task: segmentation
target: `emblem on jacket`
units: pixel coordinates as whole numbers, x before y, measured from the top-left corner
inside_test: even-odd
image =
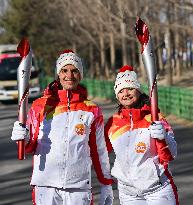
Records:
[[[83,135],[85,133],[85,129],[84,124],[79,124],[75,125],[75,132],[79,135]]]
[[[146,144],[143,142],[138,142],[135,147],[136,152],[139,153],[144,153],[146,150]]]

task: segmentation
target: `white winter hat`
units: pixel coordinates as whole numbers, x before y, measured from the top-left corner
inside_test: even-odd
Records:
[[[115,82],[114,89],[116,97],[117,97],[118,93],[124,88],[134,88],[140,91],[141,92],[140,88],[140,84],[137,79],[137,74],[133,71],[133,67],[126,65],[121,68],[120,69],[118,74],[117,75]]]
[[[65,66],[71,64],[69,65],[73,65],[79,70],[81,77],[82,80],[83,76],[83,67],[82,63],[81,58],[76,55],[72,50],[64,50],[60,55],[56,62],[57,74],[59,74],[62,68]]]

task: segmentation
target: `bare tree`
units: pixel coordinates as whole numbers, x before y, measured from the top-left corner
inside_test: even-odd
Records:
[[[140,49],[135,35],[134,28],[137,16],[140,16],[147,24],[153,39],[157,60],[158,67],[163,77],[167,78],[168,85],[172,85],[174,74],[176,80],[182,77],[184,70],[191,67],[193,62],[183,63],[182,54],[183,52],[187,54],[188,50],[187,45],[187,39],[192,39],[193,29],[193,4],[192,0],[161,0],[157,1],[147,0],[138,0],[134,1],[130,0],[70,0],[57,0],[53,1],[49,0],[46,1],[30,0],[25,5],[26,12],[22,13],[27,19],[22,24],[18,24],[20,18],[15,18],[15,24],[11,22],[7,15],[3,20],[7,25],[6,29],[13,33],[6,39],[16,43],[23,33],[27,33],[30,37],[39,55],[46,59],[45,63],[50,59],[56,58],[57,51],[61,50],[65,48],[70,48],[77,52],[86,59],[88,67],[87,77],[98,78],[102,77],[108,79],[114,78],[114,75],[119,66],[126,64],[130,64],[134,66],[141,77],[145,80],[145,73],[141,59]],[[167,49],[167,63],[165,66],[162,58],[164,49]],[[19,13],[21,16],[21,8],[16,5],[17,1],[13,0]],[[4,40],[7,33],[4,32]],[[44,16],[40,15],[43,11]]]

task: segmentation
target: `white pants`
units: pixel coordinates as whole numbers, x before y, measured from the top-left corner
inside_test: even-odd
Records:
[[[170,184],[158,191],[144,196],[133,196],[127,195],[119,191],[119,195],[120,203],[122,205],[178,205],[178,199],[177,195],[175,199],[175,196],[174,191],[171,185]]]
[[[92,195],[91,190],[71,189],[59,189],[51,187],[43,187],[35,186],[33,192],[32,197],[33,201],[33,205],[91,205],[92,197]]]

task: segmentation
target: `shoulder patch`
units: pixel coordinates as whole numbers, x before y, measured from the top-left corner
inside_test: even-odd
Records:
[[[122,117],[120,114],[116,113],[114,113],[112,117],[114,118],[112,119],[121,119]]]
[[[49,96],[43,96],[39,98],[37,98],[37,99],[33,101],[32,105],[35,104],[35,105],[38,104],[38,105],[44,103],[45,103]]]
[[[148,122],[151,122],[151,114],[149,114],[145,116],[145,120]]]
[[[145,120],[148,122],[151,122],[151,114],[149,114],[145,116]],[[158,113],[159,120],[161,120],[165,119],[165,118],[162,113]]]
[[[89,100],[85,100],[84,103],[88,106],[97,106],[95,103]]]

